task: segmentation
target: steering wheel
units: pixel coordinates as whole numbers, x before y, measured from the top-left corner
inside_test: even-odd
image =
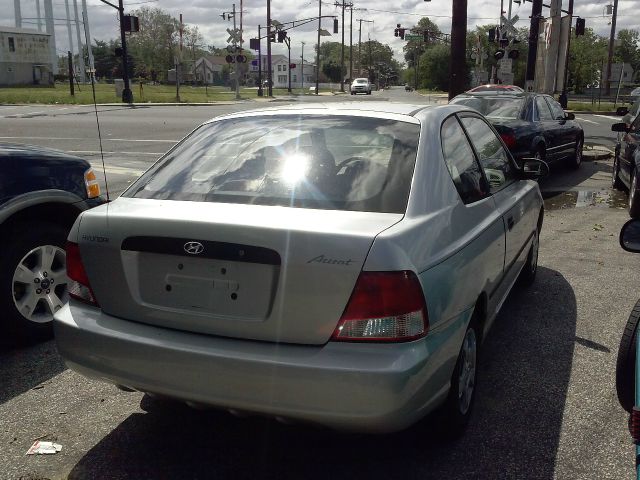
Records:
[[[363,157],[358,156],[354,156],[346,159],[340,162],[336,167],[336,172],[340,172],[344,167],[350,163],[355,162],[359,162],[368,163],[372,162],[370,160]]]

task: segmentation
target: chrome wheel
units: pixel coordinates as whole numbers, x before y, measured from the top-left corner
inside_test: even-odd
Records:
[[[65,252],[62,248],[52,245],[42,245],[31,250],[20,260],[15,269],[12,282],[12,291],[14,304],[19,313],[26,319],[35,323],[45,323],[51,321],[54,313],[60,309],[68,300],[66,265],[66,257]]]
[[[539,252],[539,237],[536,229],[532,242],[531,253],[531,257],[529,266],[531,275],[535,274],[537,269],[538,256]]]
[[[614,160],[612,168],[612,187],[616,189],[617,184],[618,168],[618,160],[617,155],[614,155]]]
[[[458,406],[461,414],[465,415],[469,410],[473,396],[475,386],[476,370],[477,342],[475,332],[473,328],[469,328],[466,333],[464,338],[460,355],[460,372],[458,382]]]
[[[583,153],[583,141],[581,137],[580,139],[578,139],[576,147],[576,151],[574,161],[574,165],[575,167],[579,167],[582,161]]]

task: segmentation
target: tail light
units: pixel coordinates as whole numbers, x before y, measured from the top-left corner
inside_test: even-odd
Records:
[[[88,198],[94,198],[100,196],[100,187],[95,173],[92,168],[89,168],[84,174],[85,185]]]
[[[501,133],[500,135],[502,139],[506,145],[509,149],[513,148],[516,144],[516,138],[514,134],[506,133]]]
[[[428,318],[426,304],[421,285],[415,273],[408,271],[398,271],[394,272],[362,272],[359,276],[346,308],[332,336],[333,341],[403,342],[413,340],[426,335],[428,328]]]
[[[71,242],[67,242],[66,247],[66,263],[67,275],[69,279],[68,290],[69,295],[73,298],[94,306],[98,306],[82,262],[78,244]]]

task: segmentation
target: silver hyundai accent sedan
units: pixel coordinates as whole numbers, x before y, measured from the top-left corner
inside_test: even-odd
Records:
[[[532,167],[520,171],[492,126],[478,113],[462,106],[427,106],[369,102],[365,105],[306,105],[222,116],[200,126],[167,153],[114,202],[80,214],[69,236],[67,250],[70,303],[54,316],[58,348],[69,367],[85,375],[130,389],[214,407],[326,425],[334,428],[385,433],[402,429],[441,407],[453,433],[463,429],[473,408],[479,345],[514,284],[534,281],[544,206]]]

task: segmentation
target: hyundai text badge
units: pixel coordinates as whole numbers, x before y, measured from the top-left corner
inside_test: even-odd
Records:
[[[203,252],[204,248],[204,246],[199,242],[195,241],[191,241],[184,244],[184,251],[189,254],[193,255],[197,255]]]

